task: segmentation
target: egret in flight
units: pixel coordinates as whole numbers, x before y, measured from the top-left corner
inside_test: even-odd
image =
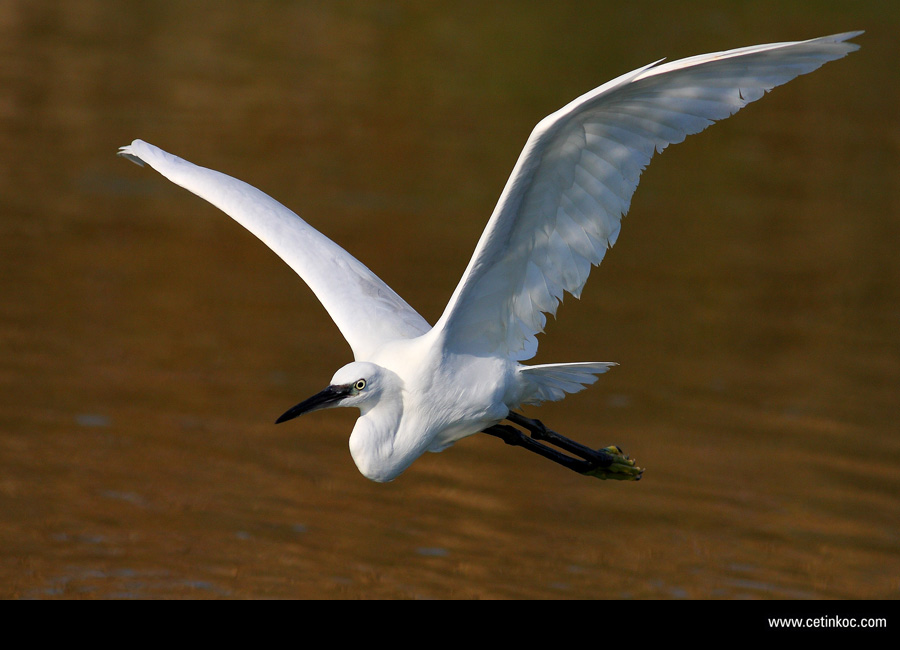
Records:
[[[600,478],[639,479],[643,471],[616,446],[595,450],[577,443],[516,412],[520,406],[558,400],[595,382],[613,363],[587,362],[523,365],[537,353],[537,337],[567,291],[578,298],[589,274],[615,242],[641,173],[656,152],[731,115],[775,87],[859,48],[848,41],[861,31],[803,41],[759,45],[644,66],[593,89],[539,122],[529,137],[459,283],[437,323],[432,326],[368,268],[291,211],[252,186],[216,171],[202,168],[138,139],[119,150],[121,155],[141,165],[147,164],[175,183],[215,205],[257,236],[298,273],[324,306],[351,347],[354,361],[337,370],[326,389],[286,411],[277,422],[330,407],[353,407],[361,412],[349,440],[350,452],[360,472],[373,481],[392,481],[425,451],[441,451],[463,438],[482,431],[534,452],[575,471]]]

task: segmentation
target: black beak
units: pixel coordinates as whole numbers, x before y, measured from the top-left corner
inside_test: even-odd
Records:
[[[350,386],[330,386],[322,391],[298,404],[287,411],[276,420],[276,424],[287,421],[307,413],[325,408],[327,408],[350,394]]]

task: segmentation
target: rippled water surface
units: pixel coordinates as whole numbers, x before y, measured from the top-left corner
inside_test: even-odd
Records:
[[[8,0],[0,9],[0,598],[896,598],[900,593],[900,131],[896,76],[898,13],[889,3],[697,3],[668,16],[658,3],[475,3],[133,2]],[[346,447],[355,414],[332,410],[274,427],[274,417],[322,387],[351,354],[323,309],[283,263],[224,215],[153,173],[115,157],[116,148],[137,137],[260,186],[359,257],[433,322],[455,286],[525,138],[537,120],[589,88],[647,62],[762,42],[810,37],[863,28],[862,50],[790,84],[728,121],[667,151],[648,168],[616,245],[578,300],[568,299],[543,339],[537,361],[608,360],[622,364],[587,392],[529,412],[560,431],[594,446],[619,443],[648,469],[638,485],[591,481],[482,435],[421,459],[393,484],[373,484],[357,473]]]

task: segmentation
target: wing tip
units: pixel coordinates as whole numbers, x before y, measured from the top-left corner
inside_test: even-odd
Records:
[[[849,40],[857,37],[865,33],[865,30],[853,30],[855,31],[850,31],[832,35],[824,38],[829,39],[833,39],[837,42],[841,42]]]
[[[136,139],[131,144],[120,147],[117,152],[117,155],[130,161],[139,166],[144,167],[146,163],[135,150],[137,148],[144,144],[145,144],[142,140]]]
[[[837,45],[841,45],[845,55],[846,54],[860,49],[861,45],[850,41],[864,34],[866,30],[855,30],[818,38],[811,40],[815,42],[827,43]]]

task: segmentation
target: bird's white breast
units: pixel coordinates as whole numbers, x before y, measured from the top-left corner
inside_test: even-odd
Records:
[[[386,389],[379,402],[357,421],[350,439],[351,454],[360,471],[369,478],[379,482],[394,479],[425,451],[440,451],[463,437],[474,434],[506,417],[510,401],[518,393],[515,381],[515,362],[495,357],[477,357],[447,353],[432,343],[427,335],[417,339],[396,341],[384,346],[371,361],[390,371],[397,379],[397,385]]]

